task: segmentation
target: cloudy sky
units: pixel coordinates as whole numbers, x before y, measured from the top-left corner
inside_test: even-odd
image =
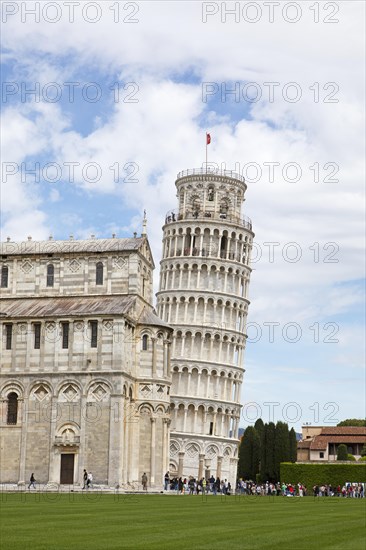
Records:
[[[143,210],[147,209],[149,237],[157,267],[161,253],[161,228],[167,211],[176,206],[174,179],[180,170],[202,166],[205,159],[205,131],[211,132],[210,166],[235,170],[246,177],[248,187],[243,213],[252,219],[256,236],[253,257],[245,382],[242,393],[243,411],[241,425],[246,427],[260,415],[266,421],[284,419],[299,429],[304,422],[325,424],[365,415],[364,324],[364,55],[364,2],[297,2],[82,2],[2,2],[3,66],[2,176],[1,181],[2,239],[23,240],[30,234],[34,239],[84,237],[131,236],[134,231],[140,232]]]

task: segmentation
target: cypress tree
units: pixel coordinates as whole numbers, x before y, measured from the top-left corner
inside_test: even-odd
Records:
[[[261,469],[260,467],[261,477],[262,481],[276,481],[276,477],[274,457],[275,437],[275,425],[272,421],[269,424],[265,423],[264,427],[262,439],[261,456]]]
[[[267,456],[266,460],[267,472],[266,480],[271,481],[278,481],[275,464],[275,448],[276,428],[274,422],[269,422],[267,430],[267,439],[266,443],[267,449]]]
[[[258,470],[259,462],[259,445],[260,447],[259,437],[254,427],[250,426],[245,430],[239,449],[238,476],[244,479],[250,479],[255,481]]]
[[[251,479],[256,480],[256,477],[259,471],[260,459],[260,438],[256,430],[254,429],[253,445],[252,462],[252,474]]]
[[[263,457],[262,456],[263,448],[263,444],[265,425],[262,419],[260,418],[255,422],[254,427],[259,438],[259,459],[258,472],[262,473],[262,465],[261,467]]]
[[[297,444],[296,433],[293,427],[289,432],[289,444],[290,456],[289,458],[292,463],[295,463],[297,460]]]
[[[265,481],[267,477],[267,448],[268,428],[268,424],[266,423],[263,428],[261,440],[260,464],[260,467],[261,481]]]
[[[260,418],[255,422],[254,427],[258,434],[261,441],[263,435],[265,424],[264,424],[262,419]]]
[[[275,465],[276,479],[279,480],[280,474],[280,463],[290,461],[290,454],[289,433],[288,426],[285,422],[278,421],[276,425],[275,434]]]

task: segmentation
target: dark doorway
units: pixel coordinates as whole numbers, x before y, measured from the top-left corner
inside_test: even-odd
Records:
[[[61,454],[61,459],[60,480],[60,484],[74,484],[74,460],[75,454]]]

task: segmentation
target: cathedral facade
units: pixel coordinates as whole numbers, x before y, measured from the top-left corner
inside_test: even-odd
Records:
[[[147,237],[138,238],[76,241],[6,242],[1,247],[1,368],[0,386],[1,409],[1,482],[25,483],[32,471],[40,483],[82,484],[84,468],[92,473],[96,483],[115,487],[138,482],[145,471],[151,486],[161,486],[163,476],[169,465],[168,447],[169,441],[171,373],[169,367],[171,329],[155,315],[152,305],[152,274],[154,265]]]
[[[172,372],[170,458],[170,470],[179,475],[187,475],[225,478],[235,485],[238,459],[238,433],[241,407],[240,397],[244,371],[243,360],[246,337],[246,322],[248,310],[248,288],[251,271],[249,265],[253,239],[251,220],[241,214],[246,186],[243,176],[230,171],[208,174],[203,169],[193,169],[179,173],[176,181],[178,208],[168,212],[163,229],[163,250],[157,306],[159,317],[174,328],[171,367]]]

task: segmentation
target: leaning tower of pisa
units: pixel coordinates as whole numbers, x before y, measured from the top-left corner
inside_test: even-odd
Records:
[[[202,169],[192,169],[178,173],[176,184],[179,208],[168,212],[163,229],[163,249],[157,307],[160,317],[174,328],[171,363],[173,380],[171,394],[170,474],[187,477],[191,475],[197,478],[214,476],[235,483],[237,470],[241,388],[244,373],[243,360],[246,337],[246,321],[248,309],[248,287],[251,270],[249,266],[253,235],[251,221],[241,213],[246,187],[244,177],[228,170],[212,173]]]

